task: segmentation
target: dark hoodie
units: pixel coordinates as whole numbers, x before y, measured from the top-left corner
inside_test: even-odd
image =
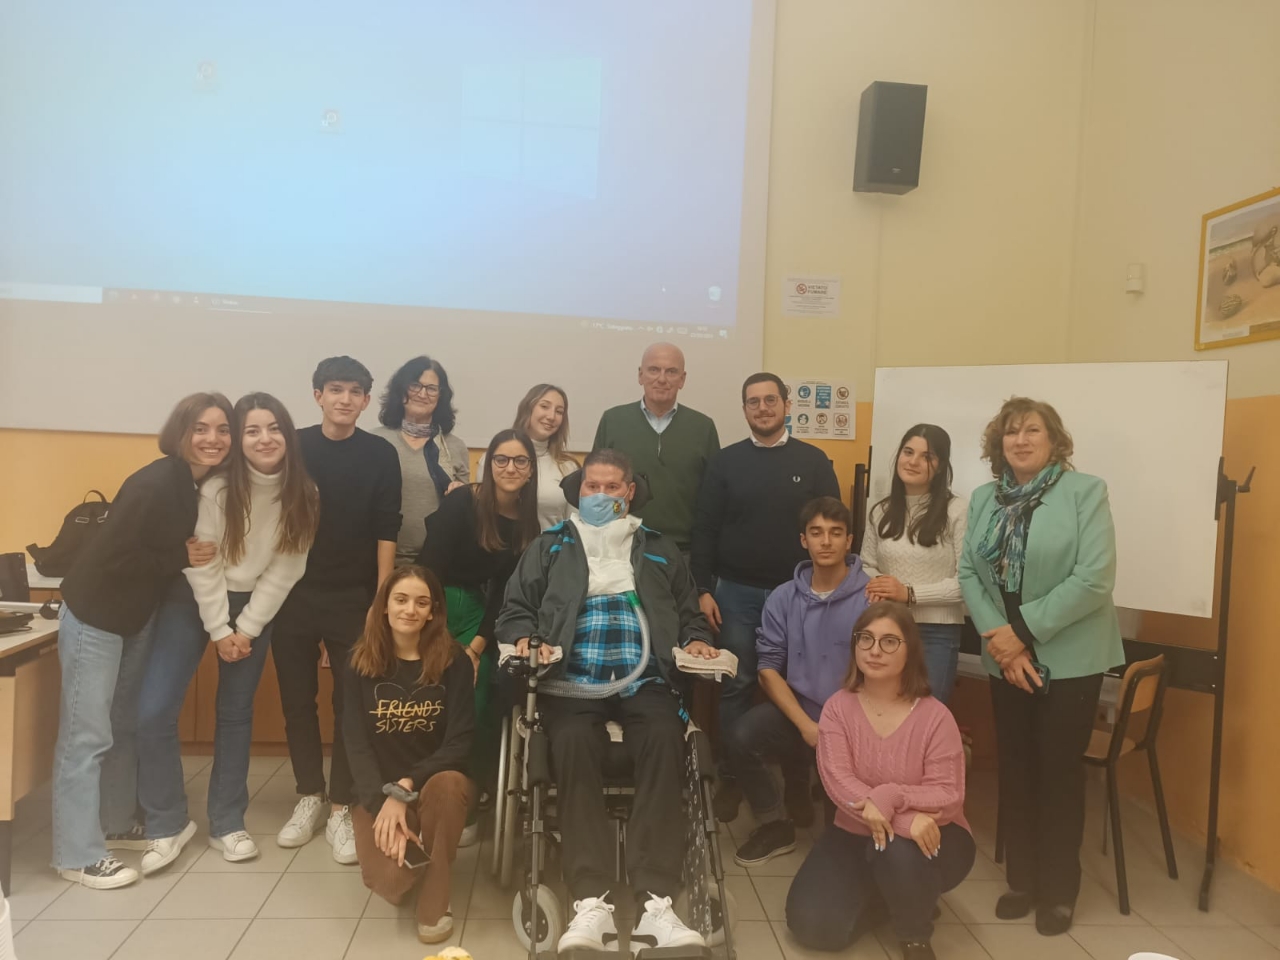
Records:
[[[807,560],[798,564],[792,580],[780,586],[770,594],[763,609],[762,625],[757,634],[758,670],[773,669],[785,679],[808,716],[816,722],[827,699],[842,686],[850,661],[850,644],[854,624],[867,606],[865,590],[870,578],[864,572],[858,557],[851,555],[845,559],[848,569],[844,578],[828,598],[820,599],[811,590],[813,563]]]

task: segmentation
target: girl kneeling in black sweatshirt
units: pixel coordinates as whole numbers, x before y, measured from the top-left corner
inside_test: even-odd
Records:
[[[474,726],[474,667],[448,633],[444,591],[434,573],[417,566],[400,566],[383,583],[369,611],[363,636],[353,649],[347,671],[343,732],[359,805],[352,810],[357,855],[366,887],[395,905],[411,890],[424,859],[426,864],[416,912],[419,939],[426,944],[447,940],[454,925],[449,911],[450,871],[474,789],[466,773]],[[416,793],[409,803],[400,797]]]

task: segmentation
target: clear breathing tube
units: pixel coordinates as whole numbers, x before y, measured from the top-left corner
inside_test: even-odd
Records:
[[[591,684],[579,683],[558,679],[543,679],[538,686],[551,695],[572,699],[601,700],[617,695],[642,677],[647,667],[651,653],[649,626],[644,612],[635,593],[628,594],[628,601],[636,615],[639,623],[642,647],[640,660],[636,668],[625,677],[603,684]]]

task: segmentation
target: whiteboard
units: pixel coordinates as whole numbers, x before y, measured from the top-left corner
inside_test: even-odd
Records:
[[[873,450],[869,503],[874,504],[889,493],[895,455],[904,432],[919,422],[935,423],[947,430],[952,439],[953,491],[965,496],[992,479],[989,464],[981,459],[981,439],[985,426],[1009,397],[1021,394],[1055,406],[1075,442],[1074,465],[1080,471],[1101,477],[1108,485],[1117,535],[1118,568],[1114,599],[1117,606],[1202,617],[1213,616],[1217,534],[1215,511],[1218,464],[1222,450],[1228,365],[1226,361],[1187,362],[1095,363],[956,367],[878,368],[876,375],[871,443]]]

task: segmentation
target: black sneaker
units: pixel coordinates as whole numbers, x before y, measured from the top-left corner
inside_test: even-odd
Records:
[[[713,800],[713,813],[719,822],[728,823],[733,822],[737,818],[743,798],[743,793],[736,780],[726,779],[722,780]]]
[[[138,872],[124,864],[112,855],[108,855],[95,863],[80,869],[59,869],[59,874],[62,878],[93,889],[112,889],[131,885],[139,880]]]
[[[998,898],[995,910],[996,918],[1003,920],[1017,920],[1028,915],[1035,906],[1034,897],[1029,893],[1010,890]]]
[[[788,815],[796,827],[807,828],[814,824],[814,804],[807,779],[803,781],[786,782],[784,790],[784,804]]]
[[[148,843],[143,825],[134,824],[128,832],[109,834],[105,835],[105,844],[108,850],[132,850],[145,851]]]
[[[901,942],[901,947],[903,960],[936,960],[936,956],[931,946],[928,942]]]
[[[781,820],[765,824],[755,830],[744,844],[739,848],[734,858],[737,864],[745,867],[763,864],[771,859],[795,851],[795,826],[790,820]]]

